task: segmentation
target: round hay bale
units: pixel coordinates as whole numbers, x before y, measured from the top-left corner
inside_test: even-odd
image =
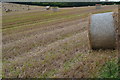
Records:
[[[113,12],[109,12],[109,13],[93,14],[90,19],[89,33],[89,37],[90,45],[91,49],[115,49],[115,41],[116,43],[115,34],[115,29],[113,16]]]
[[[101,4],[96,4],[96,9],[101,9],[102,4],[101,6]]]
[[[46,10],[50,10],[51,7],[50,6],[46,6]]]

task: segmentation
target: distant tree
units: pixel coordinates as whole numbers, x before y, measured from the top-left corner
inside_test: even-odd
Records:
[[[114,2],[14,2],[18,4],[32,5],[45,6],[51,6],[56,7],[54,6],[63,7],[74,7],[87,6],[95,6],[96,4],[109,5],[118,4]]]

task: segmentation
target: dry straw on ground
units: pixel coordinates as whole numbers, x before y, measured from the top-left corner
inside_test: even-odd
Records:
[[[120,52],[120,22],[119,24],[120,20],[120,4],[118,7],[118,20],[117,18],[118,22],[117,26],[118,24],[118,49]]]
[[[117,44],[118,50],[118,56],[119,60],[118,63],[119,65],[118,66],[120,67],[120,4],[118,7],[118,20],[117,18],[118,22],[118,32],[117,43],[118,45]],[[120,72],[119,75],[117,76],[120,76]],[[119,69],[120,69],[120,68],[119,68]]]
[[[114,16],[113,14],[115,24],[116,30],[117,37],[116,35],[117,42],[116,43],[119,54],[120,52],[120,36],[119,38],[120,32],[120,22],[119,24],[120,20],[120,5],[118,5],[118,11],[115,11]]]

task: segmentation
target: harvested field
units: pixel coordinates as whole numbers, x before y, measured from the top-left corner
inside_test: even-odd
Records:
[[[115,50],[94,50],[96,51],[89,50],[88,28],[89,22],[89,18],[88,18],[90,14],[98,13],[111,12],[118,9],[117,8],[116,6],[105,6],[101,9],[95,9],[95,5],[94,7],[71,8],[64,8],[58,10],[60,11],[56,12],[50,11],[39,11],[33,10],[26,12],[11,13],[3,14],[3,25],[2,30],[3,36],[2,40],[3,44],[2,57],[3,55],[3,77],[6,78],[18,78],[16,77],[23,78],[29,77],[34,78],[43,78],[47,77],[52,78],[74,78],[72,77],[79,78],[94,78],[99,77],[100,71],[103,65],[107,62],[113,60],[117,60],[117,51]]]

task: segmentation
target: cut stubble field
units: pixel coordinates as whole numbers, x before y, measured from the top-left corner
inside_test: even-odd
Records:
[[[88,28],[89,24],[89,20],[88,18],[90,14],[108,12],[114,11],[118,7],[114,6],[105,6],[104,8],[100,9],[95,9],[95,7],[74,8],[68,9],[61,9],[60,8],[58,12],[46,11],[36,11],[34,10],[30,12],[20,13],[10,14],[12,13],[3,14],[3,28],[2,26],[3,37],[2,42],[3,40],[3,49],[2,54],[3,58],[3,77],[8,78],[14,78],[18,77],[23,78],[27,77],[36,78],[43,78],[47,77],[52,78],[73,78],[71,77],[80,78],[90,78],[95,77],[93,78],[99,77],[100,71],[103,65],[107,62],[112,60],[116,60],[117,62],[117,51],[115,50],[89,50]]]

